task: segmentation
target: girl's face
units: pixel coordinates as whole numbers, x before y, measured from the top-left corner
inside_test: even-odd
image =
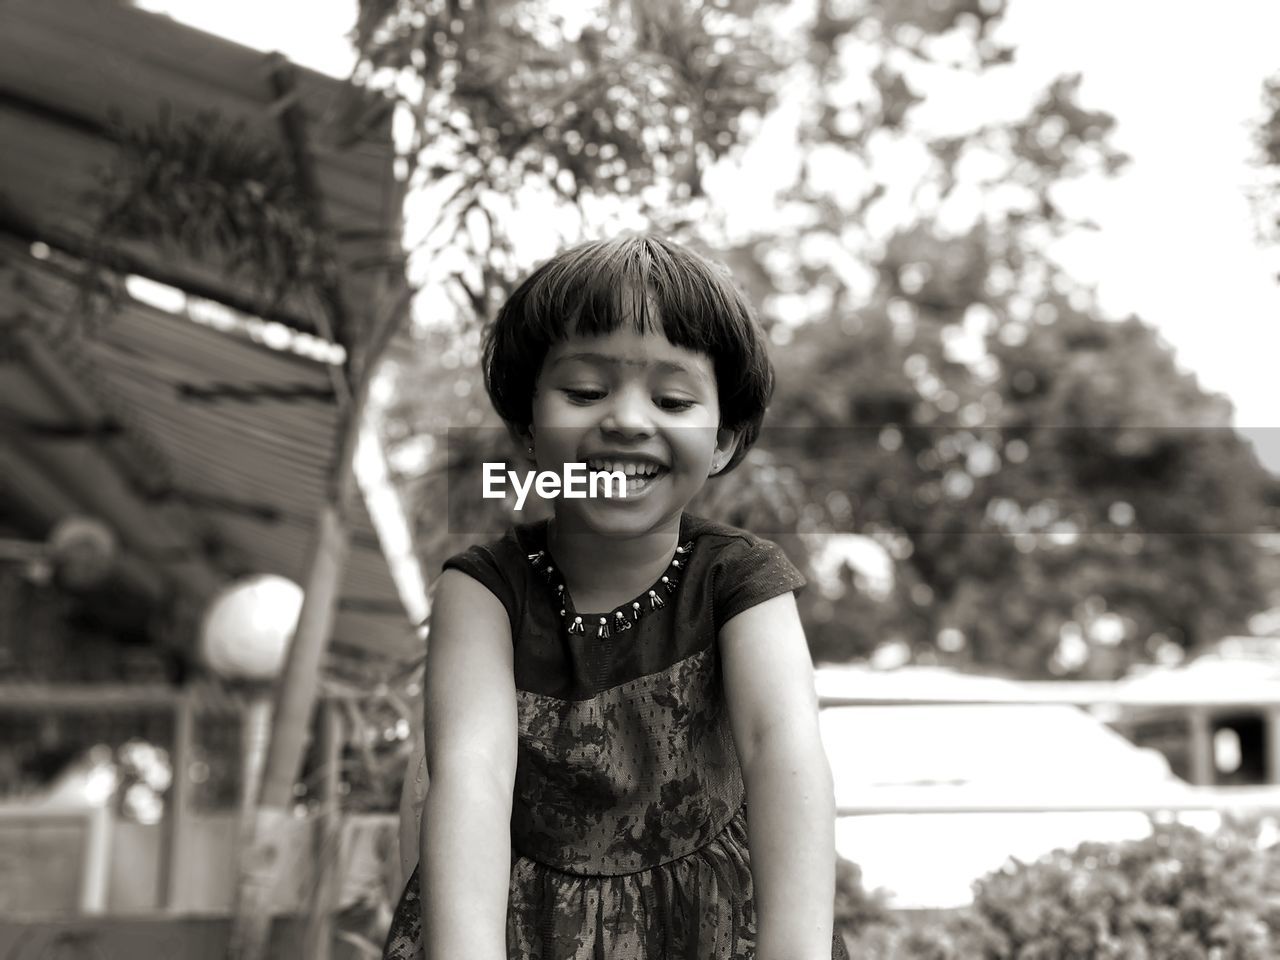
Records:
[[[637,536],[674,522],[711,474],[722,468],[736,448],[735,433],[721,429],[716,378],[710,357],[672,344],[660,332],[640,333],[628,327],[600,337],[573,336],[549,349],[535,388],[530,436],[538,469],[561,473],[565,463],[586,463],[589,470],[623,470],[629,476],[625,498],[557,499],[555,505],[557,518],[569,528],[618,537]]]

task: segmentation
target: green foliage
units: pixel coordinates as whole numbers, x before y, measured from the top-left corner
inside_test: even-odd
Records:
[[[355,36],[363,60],[357,72],[365,108],[351,112],[353,123],[362,123],[370,103],[398,102],[414,124],[405,153],[412,188],[440,191],[433,231],[441,244],[466,246],[483,277],[465,288],[482,321],[515,272],[502,214],[523,187],[538,186],[554,191],[570,206],[592,197],[644,197],[651,216],[668,204],[700,195],[703,170],[738,142],[743,116],[760,114],[770,103],[774,57],[757,19],[772,5],[694,4],[681,0],[614,0],[571,30],[545,3],[517,0],[363,0]]]
[[[920,918],[900,914],[889,924],[865,924],[852,930],[851,955],[898,960],[1224,960],[1261,960],[1274,956],[1280,941],[1280,853],[1263,843],[1256,825],[1227,825],[1214,835],[1177,825],[1160,825],[1144,840],[1112,844],[1087,843],[1071,851],[1058,851],[1030,865],[1015,862],[975,883],[974,903],[962,909]]]
[[[857,533],[877,541],[894,560],[893,591],[881,597],[849,566],[799,598],[812,648],[819,659],[844,660],[898,639],[918,657],[1034,676],[1109,678],[1172,647],[1191,648],[1237,630],[1266,602],[1252,533],[1264,523],[1274,487],[1230,426],[1231,408],[1184,373],[1152,327],[1136,318],[1116,321],[1049,256],[1054,241],[1089,227],[1064,201],[1063,183],[1108,177],[1127,161],[1109,142],[1114,120],[1081,98],[1079,76],[1060,77],[1028,100],[1026,114],[938,132],[923,121],[931,90],[950,82],[979,82],[1008,68],[1013,53],[992,39],[1006,9],[1000,0],[886,3],[875,0],[823,0],[800,26],[768,6],[619,3],[576,35],[559,28],[537,3],[398,2],[365,3],[361,29],[369,62],[425,80],[413,93],[422,178],[449,184],[440,207],[446,245],[460,243],[475,266],[453,278],[462,315],[481,323],[521,270],[501,230],[500,198],[535,180],[553,186],[588,230],[588,195],[622,194],[655,226],[727,258],[776,342],[779,385],[762,444],[743,468],[710,484],[693,509],[773,536],[799,559],[833,533]],[[796,120],[802,163],[778,196],[778,214],[729,245],[715,235],[727,211],[687,204],[703,171],[753,128],[748,119],[780,103]],[[441,347],[454,364],[436,364],[425,349],[402,361],[392,447],[448,426],[490,424],[476,374],[472,326]],[[412,482],[429,574],[438,567],[440,478],[487,452],[509,453],[498,436]],[[501,507],[478,502],[476,512],[501,523]],[[904,184],[904,156],[918,175]]]
[[[694,6],[677,0],[644,0],[614,4],[570,39],[561,22],[538,3],[483,0],[364,0],[355,39],[370,68],[411,72],[425,87],[405,97],[421,110],[426,135],[450,131],[462,139],[462,151],[482,164],[478,171],[492,180],[499,173],[544,172],[549,159],[555,170],[570,173],[569,192],[594,188],[626,191],[682,169],[687,183],[696,190],[699,151],[714,159],[735,141],[741,112],[765,107],[768,55],[751,41],[750,20],[720,4]]]
[[[884,896],[866,891],[862,883],[861,872],[857,865],[841,858],[837,858],[836,887],[834,914],[834,926],[837,931],[851,937],[870,927],[891,923],[891,916],[885,905]]]
[[[291,293],[311,287],[324,269],[318,239],[308,219],[307,208],[292,161],[272,143],[254,135],[243,122],[233,122],[212,111],[176,121],[166,110],[156,121],[139,128],[117,125],[115,135],[120,149],[91,202],[101,211],[96,242],[106,252],[122,241],[143,241],[222,269],[229,278],[246,280],[274,305]]]
[[[1263,97],[1266,114],[1256,132],[1256,140],[1264,162],[1274,167],[1280,167],[1280,76],[1269,79],[1264,85]]]
[[[979,926],[986,931],[988,956],[1019,958],[1095,957],[1122,960],[1228,957],[1249,960],[1274,956],[1280,927],[1280,913],[1272,902],[1280,889],[1280,861],[1273,850],[1259,850],[1255,833],[1228,828],[1211,837],[1184,826],[1159,827],[1149,839],[1118,845],[1086,844],[1069,853],[1060,853],[1035,864],[1013,868],[989,877],[977,885],[974,909]]]
[[[1260,238],[1273,246],[1280,242],[1280,72],[1264,81],[1261,99],[1262,112],[1252,131],[1255,150],[1254,162],[1258,172],[1258,182],[1250,196]],[[1280,272],[1275,278],[1280,283]]]
[[[780,386],[771,421],[788,426],[771,452],[797,467],[809,501],[826,514],[807,526],[876,538],[896,560],[894,595],[883,601],[871,598],[851,571],[833,590],[800,597],[809,634],[824,656],[864,654],[883,640],[902,640],[922,659],[975,663],[1021,675],[1111,677],[1171,644],[1191,648],[1242,628],[1247,616],[1265,604],[1252,532],[1264,522],[1265,473],[1230,427],[1230,406],[1180,370],[1153,329],[1135,318],[1116,323],[1047,256],[1052,240],[1088,227],[1059,202],[1061,182],[1112,175],[1127,159],[1108,144],[1112,118],[1079,102],[1080,77],[1059,77],[1034,101],[1027,115],[937,137],[917,123],[929,79],[944,65],[958,75],[998,71],[1008,58],[989,44],[1002,5],[981,4],[982,18],[964,3],[878,5],[826,4],[814,27],[815,110],[800,139],[823,164],[807,164],[789,196],[810,212],[792,231],[762,235],[734,251],[735,268],[749,283],[779,337]],[[878,159],[891,145],[894,157],[922,150],[921,174],[890,230],[870,228],[902,190],[900,170]],[[973,56],[940,61],[931,42],[943,32],[968,39]],[[1098,622],[1122,626],[1120,638],[1091,639]],[[1084,656],[1061,653],[1063,636],[1082,638]],[[851,176],[835,182],[828,173],[841,155]]]

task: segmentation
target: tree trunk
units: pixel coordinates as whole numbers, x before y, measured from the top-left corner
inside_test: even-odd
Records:
[[[313,839],[314,863],[313,884],[302,954],[309,960],[332,960],[333,911],[341,882],[339,873],[344,860],[340,803],[340,789],[344,734],[344,722],[336,704],[330,700],[321,704],[319,729],[321,762],[321,809]]]
[[[290,818],[294,786],[301,769],[320,682],[320,666],[331,635],[350,539],[348,511],[354,491],[354,458],[368,387],[364,385],[344,414],[329,495],[320,510],[298,623],[276,691],[272,726],[261,790],[240,859],[231,937],[228,946],[228,960],[264,960],[270,935],[274,889],[278,889],[276,869],[281,860],[282,824]]]
[[[414,290],[398,281],[393,287],[380,285],[366,338],[356,344],[349,329],[343,339],[348,357],[346,376],[339,381],[352,384],[350,395],[341,402],[334,457],[325,501],[320,507],[298,623],[276,691],[273,720],[263,780],[250,838],[240,861],[228,960],[264,960],[270,932],[272,899],[263,893],[276,888],[274,870],[280,859],[281,823],[289,818],[319,689],[321,663],[331,637],[350,542],[349,511],[358,493],[354,464],[373,381],[373,374],[408,312]]]
[[[259,836],[271,836],[274,831],[260,829],[258,801],[272,719],[272,705],[269,693],[260,690],[254,692],[246,709],[241,713],[241,769],[242,783],[237,825],[237,872],[239,877],[233,916],[238,918],[255,912],[255,904],[267,908],[274,893],[277,878],[274,866],[279,860],[279,849],[258,843]],[[233,957],[244,956],[249,944],[253,942],[256,928],[233,923],[228,953]],[[258,910],[266,917],[263,933],[269,934],[270,908]],[[285,812],[272,818],[274,824],[279,825]]]

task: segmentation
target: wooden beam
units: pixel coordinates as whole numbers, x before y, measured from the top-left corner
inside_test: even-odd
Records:
[[[178,394],[184,400],[199,403],[216,403],[221,402],[254,403],[264,399],[279,402],[316,403],[327,405],[335,401],[335,392],[329,388],[321,388],[306,384],[224,382],[199,385],[183,384],[178,385]]]
[[[142,712],[156,710],[174,710],[188,695],[202,711],[233,713],[245,709],[247,702],[243,695],[211,684],[197,684],[186,689],[164,684],[95,683],[90,684],[11,683],[0,683],[0,713],[111,712]],[[340,690],[323,693],[323,701],[364,700],[369,696],[366,692],[353,690]]]
[[[352,402],[352,371],[357,371],[365,358],[355,355],[363,341],[348,303],[343,272],[340,266],[324,206],[324,196],[318,180],[315,161],[309,148],[306,115],[300,103],[294,67],[282,54],[274,53],[267,56],[270,67],[269,77],[275,104],[280,105],[280,124],[304,202],[304,210],[317,251],[320,275],[315,278],[324,315],[320,325],[325,338],[342,346],[346,352],[342,370],[330,368],[329,372],[339,407],[350,407]]]
[[[71,684],[15,683],[0,685],[0,713],[35,713],[114,712],[131,713],[175,709],[181,700],[182,694],[179,688],[162,684]]]
[[[319,776],[321,808],[314,822],[313,853],[313,890],[305,936],[303,954],[314,960],[331,960],[333,944],[333,914],[336,909],[343,863],[341,805],[340,791],[344,740],[344,723],[342,713],[331,700],[320,704],[318,714],[320,767]]]
[[[173,267],[174,258],[152,260],[145,253],[142,245],[116,245],[105,251],[87,238],[65,229],[46,224],[37,224],[7,206],[0,209],[0,234],[25,246],[35,243],[42,243],[64,255],[86,263],[95,262],[120,275],[133,274],[180,290],[187,294],[231,308],[239,313],[264,320],[277,322],[296,331],[317,335],[321,333],[316,324],[304,319],[295,313],[271,308],[267,302],[247,297],[230,288]]]
[[[172,781],[167,800],[163,831],[159,905],[168,912],[181,912],[186,907],[182,900],[181,866],[187,854],[187,840],[191,827],[191,804],[192,788],[191,771],[196,713],[194,698],[189,691],[181,691],[173,703],[173,728],[171,761]]]
[[[265,765],[273,718],[271,695],[267,688],[256,689],[250,696],[246,709],[241,712],[241,780],[239,802],[239,829],[238,842],[242,847],[247,845],[252,836],[254,815]]]
[[[1214,763],[1210,711],[1198,706],[1187,712],[1190,776],[1190,783],[1200,786],[1207,786],[1214,782]]]

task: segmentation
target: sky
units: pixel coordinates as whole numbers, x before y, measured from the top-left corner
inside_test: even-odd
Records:
[[[1016,74],[1010,90],[1040,89],[1057,74],[1082,72],[1082,102],[1116,116],[1113,143],[1134,158],[1129,168],[1111,183],[1095,184],[1075,197],[1078,211],[1095,219],[1101,229],[1061,248],[1058,256],[1079,280],[1096,284],[1103,308],[1117,317],[1135,313],[1157,327],[1183,367],[1196,373],[1204,389],[1228,395],[1236,409],[1235,425],[1250,437],[1264,462],[1280,472],[1280,405],[1277,401],[1275,358],[1280,356],[1280,254],[1257,243],[1246,191],[1257,175],[1250,167],[1249,123],[1261,114],[1261,81],[1280,69],[1273,38],[1280,36],[1280,5],[1268,0],[1223,0],[1206,16],[1203,4],[1162,4],[1154,0],[1013,0],[998,38],[1017,46]],[[353,55],[344,37],[355,20],[355,0],[274,0],[269,4],[239,0],[142,0],[138,5],[256,48],[281,51],[296,62],[341,77],[349,71]],[[975,108],[959,85],[951,97],[934,93],[924,107],[938,116],[961,116]]]

